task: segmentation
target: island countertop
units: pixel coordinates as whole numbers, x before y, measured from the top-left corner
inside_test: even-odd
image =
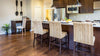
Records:
[[[72,23],[62,22],[60,23],[63,25],[68,25],[73,26],[73,21]],[[93,27],[97,27],[98,28],[99,27],[100,29],[100,25],[98,25],[95,23],[93,23]],[[42,23],[49,24],[49,22],[47,21],[42,21],[44,22]]]

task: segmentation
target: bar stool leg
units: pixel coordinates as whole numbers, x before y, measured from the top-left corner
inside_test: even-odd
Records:
[[[59,50],[61,55],[61,47],[62,39],[60,39],[60,49]]]
[[[35,44],[35,33],[34,35],[33,46],[34,48]]]
[[[68,38],[68,50],[69,48],[69,36]]]
[[[51,48],[51,36],[49,39],[49,51]]]
[[[47,37],[48,39],[47,44],[49,44],[49,33],[47,33]]]
[[[22,37],[23,35],[23,28],[22,30]]]
[[[69,38],[67,34],[67,47],[69,50]]]
[[[94,48],[95,47],[91,46],[91,56],[94,56]]]
[[[73,56],[77,56],[75,54],[76,47],[76,43],[74,41],[74,45]]]
[[[42,43],[43,38],[42,40],[42,34],[41,36],[41,47],[43,46]]]
[[[26,28],[24,30],[25,32],[25,36],[26,34]]]

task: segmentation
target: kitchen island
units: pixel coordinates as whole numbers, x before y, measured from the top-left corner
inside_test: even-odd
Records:
[[[73,29],[73,23],[70,23],[62,22],[62,30],[67,32],[68,33],[69,41],[69,49],[72,49],[73,50],[74,45],[73,42],[74,44],[73,37],[74,37],[73,32],[74,34]],[[100,26],[98,25],[93,25],[94,30],[95,42],[94,46],[95,50],[95,56],[100,56]],[[49,23],[47,22],[43,22],[43,28],[45,29],[49,29]]]

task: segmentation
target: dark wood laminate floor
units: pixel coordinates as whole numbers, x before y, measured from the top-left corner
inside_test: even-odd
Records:
[[[49,48],[47,44],[43,44],[45,45],[42,47],[39,46],[41,45],[37,44],[38,45],[33,48],[33,40],[34,36],[33,38],[33,33],[27,32],[26,36],[24,33],[23,37],[21,34],[10,35],[6,36],[7,35],[1,35],[0,38],[0,56],[73,56],[73,51],[64,49],[62,51],[62,55],[59,55],[59,49],[56,47],[52,48],[50,52],[48,49]],[[81,56],[80,54],[79,56]]]

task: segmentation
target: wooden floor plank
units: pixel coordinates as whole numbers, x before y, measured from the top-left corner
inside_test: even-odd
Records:
[[[33,33],[31,32],[27,32],[26,36],[24,33],[23,37],[21,34],[7,35],[9,36],[3,35],[1,35],[0,38],[0,56],[73,56],[73,51],[72,50],[68,50],[64,49],[62,51],[62,55],[59,55],[59,49],[57,47],[53,48],[49,51],[49,47],[44,43],[42,48],[39,43],[37,44],[38,45],[33,48],[33,38],[34,40]]]

